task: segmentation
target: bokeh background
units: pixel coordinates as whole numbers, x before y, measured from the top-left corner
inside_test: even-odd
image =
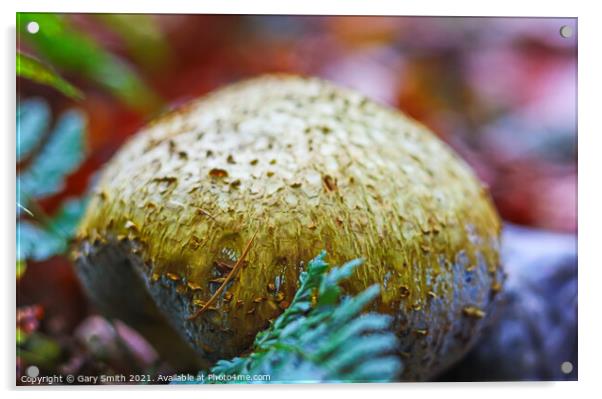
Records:
[[[80,166],[68,175],[60,191],[36,200],[36,209],[47,214],[56,213],[67,198],[85,195],[100,167],[107,162],[124,141],[152,118],[223,85],[259,74],[277,72],[319,76],[358,90],[382,103],[395,107],[427,125],[465,159],[488,186],[502,218],[513,226],[511,241],[537,231],[546,237],[536,241],[550,264],[568,262],[570,274],[553,277],[575,282],[572,306],[559,313],[574,312],[570,322],[576,322],[577,144],[577,27],[575,19],[529,18],[357,17],[196,15],[18,14],[17,50],[44,63],[82,92],[83,96],[69,97],[54,88],[18,77],[17,102],[42,98],[55,120],[67,110],[77,109],[86,119],[84,156]],[[123,324],[110,322],[97,315],[78,285],[67,257],[60,253],[45,259],[28,259],[17,279],[17,326],[21,333],[17,363],[17,376],[30,364],[41,364],[49,372],[93,374],[110,371],[153,372],[170,369],[140,336]],[[524,379],[561,378],[555,372],[544,377],[536,373]],[[39,23],[39,31],[33,34],[26,29],[30,21]],[[565,38],[560,33],[561,26],[570,26],[573,35]],[[560,255],[548,252],[551,246],[568,248]],[[461,370],[448,378],[468,378]],[[551,318],[553,327],[568,322]],[[17,164],[17,173],[25,166]]]

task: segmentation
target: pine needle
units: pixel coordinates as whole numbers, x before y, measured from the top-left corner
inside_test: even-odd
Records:
[[[242,254],[237,261],[220,286],[206,303],[192,315],[187,320],[194,320],[207,310],[217,299],[226,286],[232,279],[236,274],[240,268],[244,261],[245,257],[246,257],[257,234],[256,231],[251,238],[247,243],[244,249]]]

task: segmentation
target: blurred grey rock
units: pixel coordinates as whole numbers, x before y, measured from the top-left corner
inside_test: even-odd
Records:
[[[507,276],[501,297],[491,324],[484,332],[476,347],[458,364],[438,379],[442,381],[499,381],[522,380],[577,380],[577,236],[573,234],[560,234],[510,225],[506,225],[503,232],[502,259]],[[572,363],[572,370],[566,375],[569,365],[561,366],[564,362]]]

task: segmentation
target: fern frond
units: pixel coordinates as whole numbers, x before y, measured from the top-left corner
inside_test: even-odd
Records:
[[[334,382],[380,382],[391,381],[402,371],[401,361],[394,354],[397,343],[395,335],[387,330],[391,322],[391,317],[375,313],[361,314],[362,310],[379,295],[379,287],[374,285],[354,297],[341,297],[340,282],[349,277],[363,261],[359,260],[351,261],[340,267],[330,269],[325,261],[326,252],[322,253],[308,263],[307,270],[300,274],[298,290],[290,305],[272,324],[268,329],[257,335],[250,355],[229,360],[221,360],[201,379],[206,383],[219,383],[225,381],[240,381],[236,378],[226,379],[210,379],[210,375],[270,375],[269,383]]]

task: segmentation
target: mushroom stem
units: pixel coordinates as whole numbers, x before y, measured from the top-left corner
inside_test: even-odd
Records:
[[[255,238],[257,234],[257,230],[251,238],[247,243],[242,254],[233,267],[223,282],[220,286],[208,301],[199,309],[192,315],[188,317],[188,320],[195,320],[199,316],[215,302],[228,283],[230,282],[240,268],[243,263],[244,259],[248,253]]]

